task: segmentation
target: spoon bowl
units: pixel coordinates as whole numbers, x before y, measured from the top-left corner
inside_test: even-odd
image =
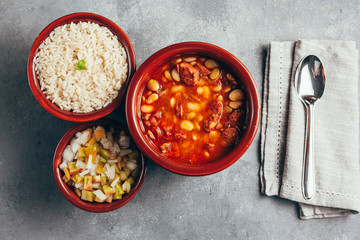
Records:
[[[295,75],[295,89],[299,98],[304,104],[306,111],[306,129],[304,149],[304,153],[302,177],[302,192],[304,199],[308,200],[313,197],[315,190],[315,180],[314,147],[313,141],[314,137],[313,129],[314,129],[313,115],[315,104],[322,96],[325,88],[325,75],[322,63],[318,57],[313,55],[310,55],[303,58],[298,65]]]

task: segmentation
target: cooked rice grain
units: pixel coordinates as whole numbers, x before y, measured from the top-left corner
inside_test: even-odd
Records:
[[[41,88],[50,100],[62,109],[80,113],[85,113],[94,111],[106,106],[116,98],[127,77],[128,66],[125,50],[114,34],[107,28],[91,22],[81,22],[66,24],[55,28],[39,47],[39,51],[36,55],[34,62]],[[87,70],[76,70],[75,67],[78,61],[84,59],[86,62],[86,66]]]

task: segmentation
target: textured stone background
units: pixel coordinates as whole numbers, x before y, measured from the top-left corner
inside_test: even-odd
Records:
[[[151,0],[131,1],[67,1],[1,0],[0,5],[0,145],[0,239],[107,239],[115,238],[120,239],[359,239],[360,216],[333,219],[302,221],[298,219],[297,206],[289,201],[261,196],[259,192],[258,170],[259,166],[259,134],[246,154],[232,166],[221,172],[207,177],[186,177],[171,173],[150,162],[145,183],[136,197],[124,207],[109,213],[96,214],[83,211],[70,204],[56,187],[52,173],[52,157],[57,144],[62,136],[74,123],[63,121],[52,116],[37,103],[28,86],[26,72],[27,59],[32,43],[43,28],[57,18],[70,13],[84,11],[92,12],[105,16],[119,25],[128,35],[135,49],[138,67],[157,50],[174,43],[193,40],[209,42],[230,51],[244,63],[253,75],[261,93],[266,49],[270,40],[296,40],[302,38],[360,40],[360,6],[357,1],[287,1],[283,0],[265,1],[210,1],[204,0],[182,1]],[[125,121],[123,106],[109,116]]]

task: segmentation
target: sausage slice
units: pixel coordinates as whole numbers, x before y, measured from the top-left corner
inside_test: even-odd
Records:
[[[181,62],[178,66],[178,73],[179,71],[180,78],[186,85],[193,86],[197,85],[197,84],[199,80],[199,71],[187,62]]]

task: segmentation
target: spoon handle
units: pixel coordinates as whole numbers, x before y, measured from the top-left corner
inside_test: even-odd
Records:
[[[313,119],[314,118],[313,113],[314,104],[312,103],[306,102],[305,106],[306,108],[306,133],[304,151],[303,171],[302,174],[302,192],[303,196],[307,201],[313,197],[315,190],[315,179],[314,152],[313,141],[314,137],[313,130],[314,126]]]

